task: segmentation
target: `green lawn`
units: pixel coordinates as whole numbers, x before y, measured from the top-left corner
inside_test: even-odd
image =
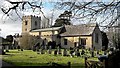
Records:
[[[69,57],[60,56],[62,55],[54,56],[53,54],[49,55],[51,54],[37,54],[37,52],[33,52],[32,50],[26,50],[22,51],[14,50],[9,50],[9,52],[5,53],[7,54],[2,56],[3,60],[16,66],[48,66],[51,64],[46,64],[52,62],[53,62],[64,65],[67,65],[68,62],[71,62],[71,66],[73,67],[77,67],[84,68],[84,58],[80,57],[74,57],[72,58],[68,56]],[[97,58],[92,58],[93,60],[97,60]]]

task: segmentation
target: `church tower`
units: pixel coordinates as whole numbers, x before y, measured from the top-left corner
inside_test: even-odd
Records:
[[[22,34],[30,33],[32,30],[39,29],[41,28],[41,17],[29,15],[30,16],[23,16],[22,21]]]

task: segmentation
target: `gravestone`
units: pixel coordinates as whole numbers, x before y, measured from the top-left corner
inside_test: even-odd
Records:
[[[57,50],[55,50],[54,53],[55,57],[57,54]]]
[[[104,54],[105,55],[107,55],[107,51],[105,49]]]
[[[9,46],[7,44],[6,48],[6,52],[9,52]]]
[[[63,56],[67,56],[67,51],[68,50],[64,49],[63,54]]]
[[[91,53],[91,57],[94,57],[94,50],[92,49]]]
[[[70,57],[74,57],[74,51],[72,50],[70,50]]]
[[[49,45],[48,54],[51,54],[52,53],[51,49],[51,45],[50,47]]]
[[[85,53],[85,52],[82,48],[81,55],[84,55]]]
[[[17,48],[19,52],[20,50],[20,46],[18,44]]]
[[[99,51],[97,51],[96,54],[97,58],[99,55]]]
[[[23,49],[20,50],[23,51]]]
[[[44,54],[44,49],[40,48],[42,49],[39,50],[40,54]]]
[[[45,44],[45,50],[47,50],[47,46]]]
[[[36,50],[38,53],[39,51],[39,47],[37,45]]]
[[[76,56],[79,57],[80,55],[79,49],[76,49]]]
[[[61,50],[59,46],[57,48],[57,54],[61,54]]]

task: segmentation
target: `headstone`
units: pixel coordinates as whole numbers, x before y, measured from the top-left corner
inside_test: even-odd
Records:
[[[44,54],[44,50],[42,49],[40,49],[40,54]]]
[[[51,54],[51,50],[49,48],[48,50],[48,54]]]
[[[17,48],[19,52],[20,50],[20,46],[18,44]]]
[[[94,57],[94,50],[92,49],[91,53],[91,57]]]
[[[84,55],[85,53],[85,52],[82,48],[81,55]]]
[[[51,49],[51,45],[50,47],[49,45],[48,54],[51,54],[52,53]]]
[[[63,56],[67,56],[67,51],[68,50],[64,49],[63,54]]]
[[[51,54],[52,53],[51,46],[49,46],[48,53],[49,54]]]
[[[54,53],[54,55],[57,55],[57,50],[55,50]]]
[[[23,49],[20,50],[23,51]]]
[[[45,50],[47,50],[47,46],[45,44]]]
[[[107,55],[107,51],[104,51],[104,55]]]
[[[37,53],[39,51],[39,47],[37,45],[36,49]]]
[[[79,49],[76,49],[76,56],[79,57],[80,55]]]
[[[74,53],[73,55],[74,51],[72,50],[70,50],[70,57],[74,57]]]
[[[97,51],[96,54],[97,57],[99,57],[99,51]]]
[[[75,51],[75,55],[77,55],[78,52],[76,47]]]
[[[9,46],[5,46],[8,48],[6,48],[6,52],[9,52]]]
[[[57,54],[61,54],[61,50],[58,45],[57,50]]]

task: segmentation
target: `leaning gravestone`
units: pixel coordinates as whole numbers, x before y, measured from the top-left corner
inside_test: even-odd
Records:
[[[64,49],[63,54],[63,56],[67,56],[67,51],[68,50]]]

